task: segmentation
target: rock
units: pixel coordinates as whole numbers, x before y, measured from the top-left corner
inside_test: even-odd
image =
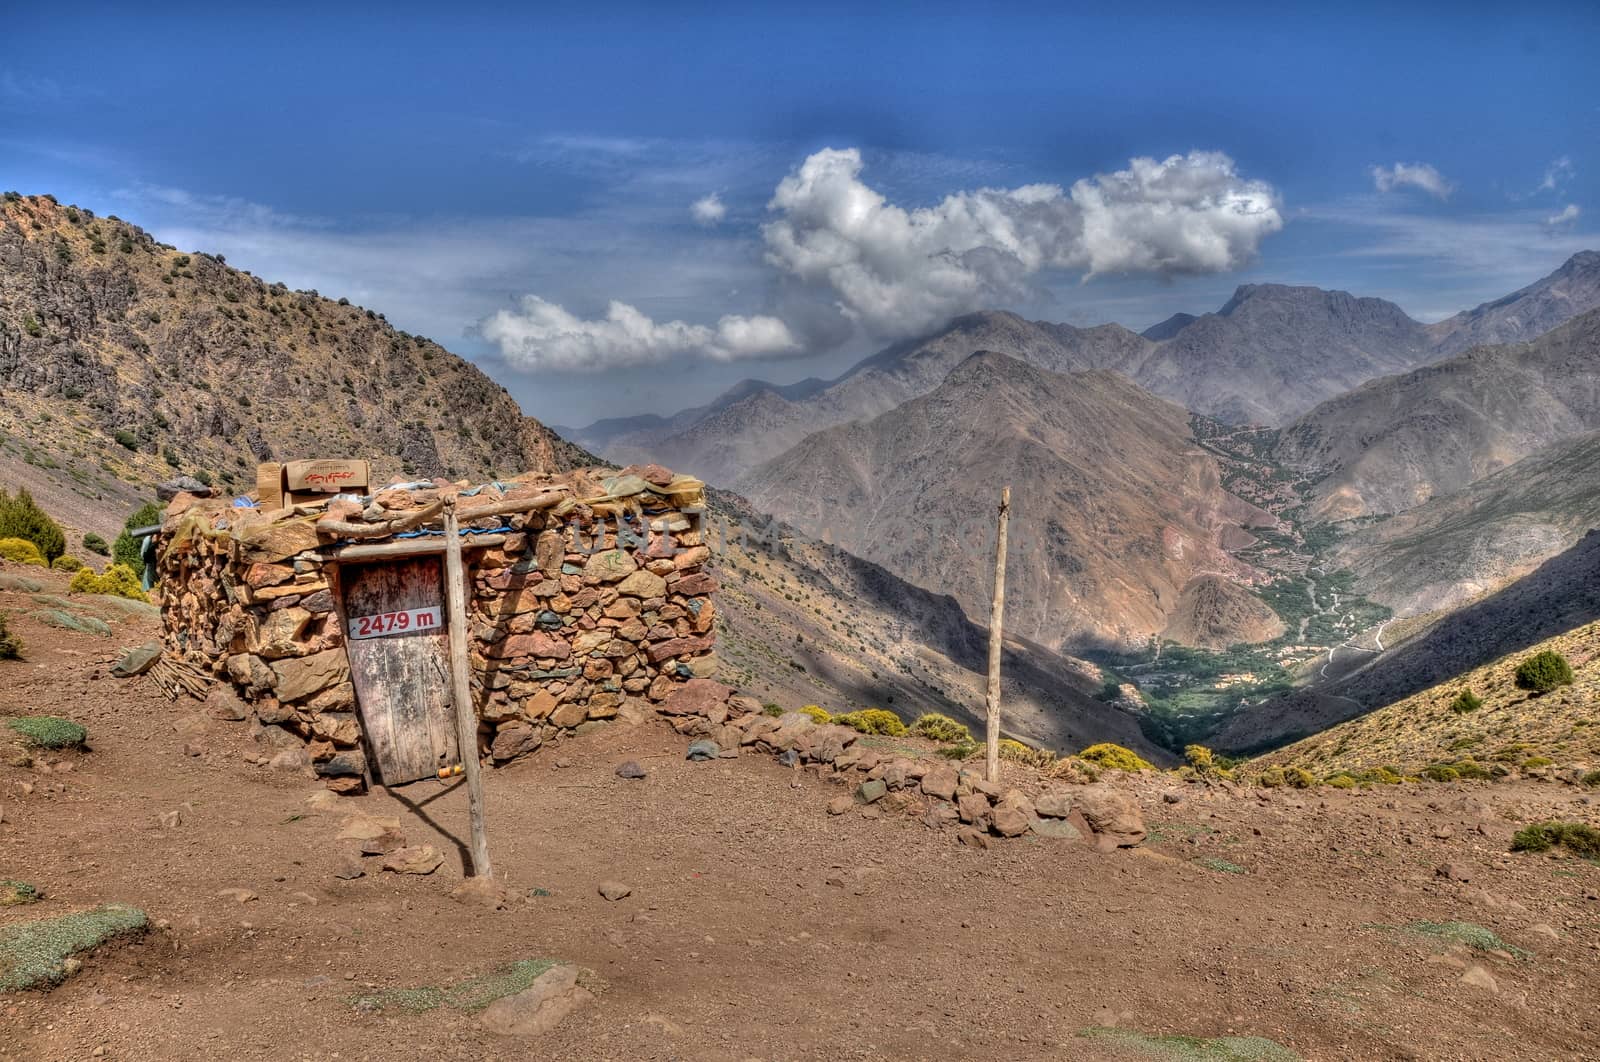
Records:
[[[401,847],[387,854],[381,865],[381,870],[399,873],[421,875],[431,874],[442,865],[444,858],[431,844],[414,847]]]
[[[629,760],[619,765],[615,771],[617,777],[625,779],[641,779],[647,776],[647,771],[635,761]]]
[[[364,876],[365,870],[357,856],[346,853],[337,860],[333,873],[335,877],[345,880],[352,880]]]
[[[708,739],[703,739],[691,743],[686,754],[686,759],[690,761],[704,761],[717,759],[721,751],[716,742]]]
[[[1031,822],[1031,830],[1036,835],[1053,839],[1071,841],[1082,841],[1083,837],[1080,831],[1069,821],[1063,818],[1037,818]]]
[[[311,766],[311,757],[305,748],[287,748],[275,754],[269,761],[268,765],[271,769],[290,771],[303,770]]]
[[[569,1015],[594,999],[593,993],[577,985],[577,968],[568,963],[553,967],[539,976],[524,991],[493,1001],[480,1015],[479,1022],[486,1031],[496,1035],[530,1039],[546,1034]]]
[[[883,798],[887,792],[887,785],[881,779],[864,781],[857,787],[855,799],[864,804],[871,804]]]
[[[1172,805],[1180,803],[1183,798],[1181,794],[1173,791],[1169,791],[1162,794],[1163,802]]]
[[[1473,964],[1462,974],[1460,981],[1465,984],[1497,994],[1499,990],[1497,981],[1487,969],[1481,965]]]
[[[406,837],[395,828],[386,828],[375,836],[364,838],[360,841],[359,850],[363,856],[386,855],[406,847]]]
[[[957,772],[952,768],[944,766],[936,766],[928,771],[921,780],[920,787],[924,794],[943,800],[950,800],[954,798],[957,785]]]
[[[449,892],[450,898],[460,903],[485,907],[495,910],[504,910],[511,906],[516,897],[516,892],[492,878],[475,876],[466,879]]]
[[[1042,817],[1057,819],[1065,819],[1070,815],[1072,808],[1072,800],[1068,793],[1058,790],[1049,790],[1040,794],[1034,801],[1035,812]]]
[[[171,502],[179,493],[187,493],[199,498],[210,498],[213,493],[213,488],[188,475],[181,475],[156,485],[158,499],[164,502]]]
[[[1435,870],[1435,876],[1442,879],[1466,883],[1472,881],[1472,874],[1469,868],[1463,864],[1455,862],[1450,862],[1438,866]]]
[[[1023,811],[1013,806],[1002,805],[995,808],[990,814],[992,829],[1001,836],[1008,837],[1020,836],[1029,830],[1029,818]]]
[[[361,778],[365,777],[366,765],[364,753],[358,749],[349,749],[338,752],[330,758],[315,765],[314,770],[319,777],[330,778]]]
[[[1532,934],[1543,937],[1553,942],[1560,940],[1560,934],[1554,928],[1547,924],[1539,923],[1529,927],[1528,931]]]
[[[977,829],[969,826],[964,826],[957,832],[957,840],[964,846],[985,850],[989,847],[989,841],[987,836]]]
[[[279,701],[290,702],[306,699],[349,678],[347,659],[344,648],[340,647],[309,655],[273,661],[270,666],[275,677],[274,691]]]
[[[626,576],[615,588],[621,594],[646,599],[662,597],[666,594],[667,586],[665,579],[661,576],[644,569],[639,569]]]
[[[258,899],[258,894],[248,889],[237,887],[220,889],[216,894],[219,898],[228,899],[241,904],[253,901]]]
[[[617,901],[630,895],[632,891],[631,886],[614,879],[608,879],[598,883],[597,890],[602,897],[608,901]]]
[[[119,678],[126,678],[144,673],[160,659],[162,648],[160,642],[151,642],[129,651],[111,667],[111,674]]]
[[[490,755],[498,763],[507,761],[536,750],[542,744],[542,735],[540,730],[527,724],[513,724],[497,732],[490,748]]]
[[[1078,795],[1077,806],[1087,824],[1096,834],[1095,841],[1097,848],[1104,850],[1119,847],[1131,847],[1141,843],[1148,835],[1138,803],[1126,793],[1101,783],[1084,787]]]
[[[569,729],[577,726],[587,720],[587,708],[581,701],[573,700],[561,704],[549,715],[549,722],[556,726]]]
[[[583,576],[596,578],[603,583],[613,583],[620,582],[638,569],[634,558],[625,550],[613,549],[595,553],[588,558],[584,565]]]
[[[692,678],[678,688],[662,702],[658,710],[664,714],[677,716],[694,715],[708,716],[715,708],[726,705],[733,692],[733,687],[705,678]]]
[[[989,823],[990,806],[988,798],[981,793],[971,792],[959,796],[957,800],[957,807],[960,818],[963,823],[984,827]]]
[[[832,799],[827,806],[828,815],[836,816],[846,814],[855,804],[855,798],[848,794],[843,794]]]

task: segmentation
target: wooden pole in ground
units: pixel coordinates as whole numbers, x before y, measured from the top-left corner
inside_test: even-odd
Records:
[[[997,550],[991,612],[986,704],[986,780],[993,783],[999,781],[999,745],[1001,726],[1001,684],[1000,677],[1007,541],[1007,530],[1010,500],[1010,486],[1005,486],[1002,491],[998,514]]]
[[[486,834],[483,793],[478,752],[477,720],[471,697],[464,570],[455,499],[452,495],[444,500],[443,515],[445,542],[445,576],[448,617],[448,635],[452,688],[457,727],[458,751],[468,792],[473,873],[477,878],[491,878],[493,874]]]

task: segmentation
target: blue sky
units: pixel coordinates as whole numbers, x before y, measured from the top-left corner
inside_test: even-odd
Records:
[[[1388,6],[1144,6],[1137,18],[1071,5],[922,5],[808,5],[788,11],[731,5],[613,6],[596,15],[567,8],[379,5],[342,8],[103,7],[10,6],[0,47],[0,184],[124,216],[184,249],[211,251],[266,278],[353,299],[480,362],[537,416],[560,423],[695,404],[747,375],[781,382],[838,372],[866,352],[964,309],[1000,305],[1049,320],[1146,326],[1174,312],[1216,309],[1242,281],[1302,282],[1388,297],[1430,321],[1530,282],[1582,247],[1598,247],[1600,148],[1600,8],[1593,4]]]

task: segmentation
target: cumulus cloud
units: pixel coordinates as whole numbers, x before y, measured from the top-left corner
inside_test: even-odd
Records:
[[[1441,200],[1447,199],[1454,190],[1454,185],[1432,165],[1419,162],[1410,164],[1397,162],[1392,167],[1374,166],[1370,171],[1377,189],[1385,193],[1409,187],[1418,189]]]
[[[1546,218],[1545,225],[1552,228],[1559,228],[1574,225],[1581,214],[1581,210],[1576,204],[1567,204],[1562,210]]]
[[[726,216],[726,207],[717,193],[713,192],[695,201],[690,208],[691,215],[697,223],[706,226],[713,226],[721,222]]]
[[[633,367],[659,362],[678,355],[691,354],[722,361],[772,356],[795,352],[799,345],[783,321],[771,316],[724,315],[714,327],[678,321],[656,322],[634,307],[612,300],[604,318],[586,320],[545,299],[530,295],[520,298],[517,310],[499,310],[480,325],[483,336],[497,345],[508,363],[521,370],[588,371]]]
[[[1552,161],[1546,170],[1542,181],[1539,187],[1539,191],[1556,191],[1575,176],[1575,168],[1569,156],[1563,156]]]
[[[949,195],[935,206],[909,209],[894,204],[861,180],[862,160],[859,150],[825,149],[812,155],[779,184],[768,208],[780,216],[763,227],[767,261],[788,276],[832,293],[841,312],[876,335],[906,335],[1017,292],[1024,279],[1044,269],[1077,270],[1089,275],[1118,272],[1199,273],[1236,269],[1253,259],[1262,240],[1283,227],[1277,195],[1269,183],[1241,178],[1232,159],[1222,153],[1198,151],[1163,159],[1135,158],[1126,169],[1079,180],[1071,186],[1036,184],[1009,189],[987,188]]]

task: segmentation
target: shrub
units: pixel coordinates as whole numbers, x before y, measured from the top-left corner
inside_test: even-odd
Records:
[[[1482,707],[1482,701],[1470,688],[1463,688],[1450,705],[1451,710],[1459,715],[1473,712]]]
[[[1285,778],[1290,787],[1298,789],[1307,789],[1313,787],[1316,783],[1315,777],[1308,770],[1298,767],[1290,767],[1285,769]]]
[[[781,717],[784,713],[780,704],[768,702],[764,704],[762,708],[762,714],[766,716],[774,718]]]
[[[917,718],[911,729],[920,736],[942,743],[973,744],[974,740],[968,728],[964,725],[944,715],[936,713],[927,713]]]
[[[1575,679],[1572,670],[1566,659],[1558,653],[1546,649],[1529,657],[1519,664],[1515,672],[1515,682],[1518,687],[1529,690],[1536,694],[1545,693],[1564,685],[1571,685]]]
[[[1200,744],[1190,744],[1185,747],[1184,753],[1186,764],[1201,776],[1210,776],[1221,773],[1212,750]]]
[[[118,444],[131,451],[136,451],[138,447],[138,437],[131,431],[127,429],[119,429],[114,433],[113,438]]]
[[[31,904],[37,902],[40,898],[40,894],[37,888],[29,883],[17,880],[0,880],[0,906],[13,906]]]
[[[8,537],[0,539],[0,557],[13,562],[34,565],[42,567],[46,566],[46,561],[34,543],[23,538]]]
[[[1056,757],[1050,750],[1033,748],[1013,739],[1003,739],[998,742],[998,754],[1000,759],[1039,769],[1049,768],[1055,761]]]
[[[69,720],[53,716],[25,716],[9,719],[6,724],[29,745],[42,748],[55,749],[83,746],[88,733],[82,726]]]
[[[1105,702],[1112,702],[1118,699],[1121,695],[1121,684],[1117,681],[1107,679],[1095,699]]]
[[[820,725],[824,725],[832,722],[832,717],[829,712],[816,705],[808,705],[799,709],[800,713],[810,718],[816,723]]]
[[[873,708],[834,716],[831,721],[850,727],[864,734],[876,734],[888,736],[904,736],[908,729],[895,713],[882,709]]]
[[[1544,852],[1555,846],[1561,846],[1585,858],[1600,858],[1600,830],[1582,823],[1571,823],[1552,820],[1526,826],[1515,833],[1511,847],[1512,851]]]
[[[1257,784],[1262,787],[1271,788],[1280,787],[1286,785],[1286,776],[1283,767],[1271,766],[1262,771],[1257,778]]]
[[[142,570],[141,542],[132,537],[131,530],[160,523],[163,516],[163,510],[157,503],[149,502],[142,506],[129,516],[125,523],[123,531],[118,535],[112,547],[112,555],[116,563],[123,565],[136,572]]]
[[[1582,776],[1581,781],[1582,785],[1593,788],[1600,787],[1600,768],[1589,772]]]
[[[1137,772],[1155,769],[1153,765],[1144,760],[1131,750],[1116,744],[1107,742],[1097,744],[1086,748],[1077,754],[1079,758],[1104,769],[1113,769],[1131,772]]]
[[[101,575],[86,567],[76,573],[69,585],[69,592],[111,595],[146,602],[150,601],[133,570],[121,564],[113,564]]]
[[[102,536],[92,532],[85,535],[83,539],[83,545],[85,549],[102,556],[108,556],[112,549]]]
[[[0,613],[0,659],[20,659],[23,651],[23,643],[19,636],[9,632],[5,615]]]
[[[22,538],[34,544],[46,563],[65,553],[66,543],[65,534],[61,527],[40,508],[26,489],[22,489],[14,496],[0,489],[0,538]]]
[[[1355,778],[1346,773],[1339,773],[1330,776],[1324,779],[1324,784],[1337,789],[1350,789],[1355,787],[1357,783]]]
[[[50,567],[56,570],[71,572],[76,572],[84,567],[84,563],[78,558],[69,554],[65,554],[53,560]]]
[[[979,751],[979,746],[974,743],[959,743],[944,746],[936,750],[937,755],[947,759],[958,761],[965,760],[971,757]]]
[[[1491,780],[1494,776],[1490,770],[1471,759],[1462,759],[1450,765],[1460,778],[1480,780]]]
[[[1431,764],[1423,768],[1421,773],[1423,777],[1438,782],[1448,782],[1458,780],[1460,776],[1458,771],[1452,766],[1441,764]]]

